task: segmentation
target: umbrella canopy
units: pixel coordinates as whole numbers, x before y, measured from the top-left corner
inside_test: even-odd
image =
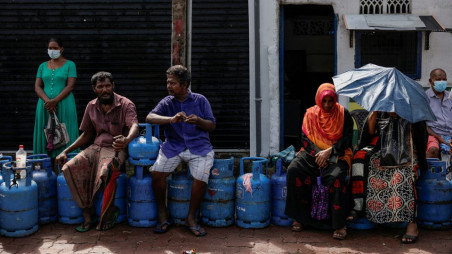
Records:
[[[415,123],[424,120],[435,121],[436,119],[429,105],[429,101],[421,85],[395,68],[388,68],[372,64],[368,64],[363,67],[348,71],[333,78],[337,94],[349,97],[359,104],[368,111],[375,111],[394,112],[411,123]]]

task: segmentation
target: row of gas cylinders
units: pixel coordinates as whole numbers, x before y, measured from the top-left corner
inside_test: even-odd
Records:
[[[277,169],[271,180],[262,172],[268,161],[264,158],[250,157],[242,158],[240,162],[240,170],[241,176],[236,180],[233,175],[234,169],[234,157],[227,159],[215,159],[211,170],[206,192],[198,216],[203,224],[215,227],[223,227],[232,225],[236,222],[238,226],[246,228],[262,228],[268,226],[271,222],[276,225],[288,226],[293,222],[284,214],[286,187],[286,175],[282,170],[282,161],[277,162]],[[157,208],[152,189],[152,180],[150,174],[143,174],[143,166],[136,166],[136,175],[130,178],[129,209],[128,225],[139,227],[151,227],[157,225]],[[168,198],[167,202],[172,221],[179,225],[184,225],[189,209],[193,179],[188,168],[187,171],[173,173],[168,180]],[[246,160],[252,161],[252,171],[249,176],[244,173],[244,164]],[[246,185],[250,186],[247,192]]]
[[[281,160],[277,164],[277,172],[273,174],[271,182],[262,172],[267,163],[267,159],[254,157],[241,158],[240,165],[241,176],[236,180],[233,175],[234,165],[234,158],[226,159],[215,159],[206,193],[201,208],[201,220],[204,224],[216,227],[230,226],[237,218],[237,225],[246,228],[260,228],[270,225],[270,218],[275,225],[289,226],[293,222],[284,215],[285,197],[285,186],[286,176],[282,171]],[[27,168],[15,168],[15,163],[10,156],[1,157],[0,161],[3,165],[0,189],[0,234],[9,237],[20,237],[30,235],[38,230],[38,224],[44,224],[58,221],[66,224],[77,224],[83,221],[82,211],[74,200],[62,172],[57,176],[51,169],[50,158],[46,155],[32,155],[27,157]],[[144,167],[138,165],[134,176],[128,178],[124,172],[118,177],[114,203],[121,210],[116,223],[122,222],[127,219],[129,225],[136,227],[154,227],[157,223],[157,208],[153,192],[151,175],[144,172]],[[174,222],[183,225],[188,213],[191,191],[191,187],[193,180],[188,172],[173,174],[168,180],[168,208]],[[99,191],[96,195],[94,203],[97,215],[100,216],[103,195],[103,191]],[[244,163],[247,159],[252,161],[252,172],[248,175],[244,173]],[[26,179],[16,178],[15,170],[27,170]],[[69,160],[73,158],[76,154],[70,154]],[[273,188],[273,198],[269,195]],[[246,182],[250,186],[247,191]],[[272,199],[272,213],[270,211]]]
[[[452,180],[448,181],[446,177],[450,170],[447,166],[446,161],[442,161],[434,158],[427,158],[428,167],[425,172],[417,172],[420,174],[416,185],[416,189],[418,197],[417,204],[417,222],[419,226],[431,229],[448,229],[452,228]],[[371,229],[375,227],[375,224],[371,223],[365,218],[361,218],[352,223],[349,223],[348,227],[355,229]],[[387,225],[394,227],[405,227],[407,223],[394,223]]]

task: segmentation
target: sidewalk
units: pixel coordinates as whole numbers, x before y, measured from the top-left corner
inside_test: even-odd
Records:
[[[217,228],[205,227],[208,234],[204,237],[195,237],[183,227],[174,226],[165,234],[160,235],[152,233],[152,228],[137,228],[131,227],[124,223],[117,225],[112,230],[101,232],[94,230],[84,233],[75,232],[75,225],[66,225],[58,223],[46,225],[41,225],[37,233],[24,238],[10,238],[0,237],[0,253],[122,253],[174,253],[179,254],[186,250],[196,249],[196,253],[312,253],[439,253],[452,254],[452,230],[444,231],[435,231],[421,228],[419,242],[409,245],[400,244],[400,237],[404,229],[379,228],[368,231],[350,231],[346,240],[340,241],[332,239],[332,231],[325,231],[309,229],[296,233],[287,228],[273,226],[263,229],[244,229],[233,226],[225,228]]]

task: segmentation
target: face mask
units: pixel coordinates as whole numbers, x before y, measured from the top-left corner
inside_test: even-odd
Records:
[[[59,58],[61,54],[60,51],[61,50],[52,50],[48,49],[48,54],[50,58],[55,59]]]
[[[440,81],[434,81],[434,89],[438,92],[442,92],[446,89],[447,85],[447,81],[442,80]]]

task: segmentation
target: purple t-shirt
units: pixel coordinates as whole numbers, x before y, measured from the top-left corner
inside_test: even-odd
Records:
[[[107,147],[112,146],[114,136],[120,135],[127,136],[131,127],[134,123],[138,123],[135,104],[127,98],[114,93],[114,105],[109,111],[104,114],[99,104],[100,104],[97,98],[89,102],[86,108],[80,127],[80,131],[91,131],[95,133],[95,139],[94,143],[102,147]]]
[[[191,153],[201,156],[207,155],[213,148],[210,142],[209,133],[194,125],[183,122],[163,125],[165,137],[165,141],[161,146],[162,151],[168,159],[169,158],[173,157],[184,151],[187,147]],[[193,114],[206,120],[210,120],[215,124],[215,119],[212,112],[210,104],[204,96],[200,94],[189,92],[187,96],[183,102],[179,102],[174,96],[168,96],[161,100],[155,108],[149,113],[152,113],[163,116],[173,116],[179,112],[184,111],[187,116]]]

